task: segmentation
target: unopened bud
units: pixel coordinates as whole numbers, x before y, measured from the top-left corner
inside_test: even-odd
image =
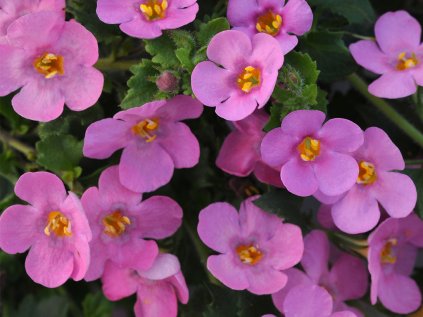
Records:
[[[168,71],[165,71],[160,75],[156,81],[156,84],[160,91],[167,92],[173,92],[177,90],[179,85],[179,80],[175,75]]]

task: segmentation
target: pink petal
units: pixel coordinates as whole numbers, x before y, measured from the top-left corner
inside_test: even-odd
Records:
[[[312,166],[307,162],[303,162],[298,158],[293,158],[284,165],[283,166],[281,172],[281,178],[283,183],[287,190],[296,195],[303,197],[313,195],[318,189],[318,183]]]
[[[276,82],[278,75],[278,71],[276,71],[280,68],[274,68],[273,70],[268,73],[262,73],[262,82],[260,88],[254,92],[252,92],[252,94],[257,102],[258,106],[259,109],[265,106],[266,104],[269,100],[274,90]]]
[[[183,272],[179,272],[169,279],[169,280],[172,284],[175,289],[177,296],[179,300],[182,304],[187,304],[189,299],[189,291],[185,281],[185,279],[182,273]]]
[[[378,19],[375,25],[375,34],[377,42],[383,51],[388,54],[396,55],[402,52],[414,51],[420,44],[421,32],[421,27],[418,21],[405,11],[398,11],[394,12],[387,12]]]
[[[225,119],[231,121],[236,121],[244,119],[250,115],[254,112],[258,105],[256,100],[255,100],[254,96],[244,95],[240,95],[238,92],[238,95],[233,95],[228,99],[220,104],[216,105],[216,114]]]
[[[174,5],[171,1],[167,11],[167,16],[163,19],[157,21],[157,25],[162,29],[176,29],[180,27],[188,24],[194,21],[198,12],[199,8],[197,2],[189,6],[181,7]]]
[[[392,72],[386,73],[369,85],[368,89],[371,94],[378,97],[383,98],[393,99],[406,97],[411,95],[415,93],[417,88],[415,83],[411,74],[407,72],[398,72]]]
[[[42,210],[58,208],[66,198],[66,191],[63,183],[56,175],[46,172],[27,172],[20,177],[16,183],[15,190],[16,195],[21,199],[29,203],[38,209]]]
[[[239,31],[231,30],[227,30],[219,33],[213,37],[208,46],[207,51],[207,55],[210,60],[222,66],[227,69],[234,70],[238,70],[240,66],[240,60],[245,59],[251,55],[253,47],[250,38],[245,34]]]
[[[137,291],[138,285],[135,271],[131,269],[121,269],[110,261],[106,264],[102,278],[102,288],[104,295],[110,300],[115,301],[129,296],[133,294]]]
[[[101,72],[92,67],[80,66],[61,82],[63,83],[62,89],[66,105],[74,111],[82,111],[94,105],[98,100],[102,92],[104,82],[104,78]]]
[[[163,196],[153,196],[141,203],[137,211],[139,221],[137,224],[137,229],[142,236],[146,238],[159,239],[163,239],[175,233],[182,223],[182,209],[173,199]]]
[[[43,78],[40,74],[40,78],[34,79],[25,85],[18,94],[13,97],[12,102],[12,106],[17,113],[23,117],[34,121],[47,122],[55,119],[61,115],[63,111],[65,99],[59,86],[59,82],[54,78],[50,81]]]
[[[0,56],[2,57],[0,60],[0,72],[3,76],[0,76],[0,95],[5,96],[21,87],[25,82],[23,74],[24,63],[27,57],[24,50],[18,49],[8,45],[0,45]]]
[[[157,117],[159,114],[165,116],[167,115],[167,108],[168,102],[165,100],[159,100],[155,101],[149,102],[143,105],[119,112],[114,115],[113,119],[119,119],[125,121],[129,124],[135,124],[144,119]],[[169,118],[171,122],[174,119]]]
[[[177,300],[174,288],[170,283],[166,282],[154,284],[143,284],[139,286],[137,294],[137,300],[134,307],[135,315],[145,317],[156,317],[160,316],[173,317],[177,317]]]
[[[57,287],[65,283],[72,274],[74,267],[74,255],[65,247],[61,246],[57,247],[51,246],[50,242],[50,238],[46,237],[39,240],[31,247],[25,262],[25,267],[28,275],[36,282],[46,287],[53,288]]]
[[[354,158],[348,155],[334,152],[329,152],[329,151],[320,155],[315,162],[314,167],[315,176],[319,185],[319,190],[323,193],[329,196],[335,196],[343,193],[349,190],[355,185],[359,172],[358,164]]]
[[[378,46],[375,41],[367,40],[362,40],[357,42],[350,45],[349,49],[353,57],[358,64],[363,67],[377,74],[382,74],[392,70],[392,66],[390,63],[390,58],[382,52]]]
[[[315,284],[319,284],[321,278],[324,274],[328,273],[329,249],[329,241],[326,235],[323,231],[313,230],[304,239],[304,254],[301,260],[301,265],[307,274],[313,281]]]
[[[232,76],[231,72],[222,68],[211,62],[207,61],[198,64],[194,69],[192,73],[191,80],[192,90],[196,97],[204,104],[208,106],[216,106],[230,97],[233,93],[233,89],[235,86],[235,81],[232,85]]]
[[[103,276],[103,274],[106,262],[108,259],[108,255],[105,251],[105,246],[97,237],[93,237],[95,238],[90,242],[90,263],[87,271],[83,279],[88,282],[98,279]]]
[[[322,204],[318,210],[317,216],[317,220],[320,225],[325,229],[329,229],[332,230],[336,229],[336,227],[334,223],[332,218],[331,211],[332,206],[328,205]]]
[[[232,0],[228,2],[227,17],[232,26],[247,26],[253,22],[256,15],[260,11],[256,0]]]
[[[335,118],[328,121],[324,124],[322,128],[318,134],[325,147],[338,152],[353,152],[359,148],[363,144],[364,140],[364,136],[363,132],[358,125],[348,120],[339,118]]]
[[[333,205],[332,210],[332,215],[335,225],[344,232],[352,234],[363,233],[373,229],[377,224],[380,218],[380,211],[376,199],[370,196],[366,189],[361,187],[361,185],[356,185],[349,191],[345,197]]]
[[[259,295],[272,294],[282,289],[286,284],[288,279],[286,275],[282,272],[269,268],[261,270],[250,270],[246,271],[247,278],[249,282],[249,286],[247,290],[254,294]]]
[[[85,134],[83,150],[84,156],[99,159],[104,159],[109,157],[116,151],[126,146],[132,136],[130,132],[130,127],[124,121],[107,118],[93,123],[88,127]]]
[[[418,251],[419,251],[417,247],[409,243],[405,243],[395,250],[396,252],[397,260],[395,264],[395,272],[402,275],[406,276],[410,276],[413,272],[416,265],[416,260],[418,255]],[[407,232],[402,234],[406,234],[409,232],[405,231]]]
[[[174,164],[175,168],[190,168],[194,166],[199,162],[200,154],[200,147],[197,139],[188,126],[180,122],[176,122],[170,123],[162,127],[167,129],[163,132],[163,136],[157,141],[166,151],[172,159]]]
[[[40,231],[40,227],[37,224],[41,215],[40,212],[31,206],[17,205],[12,205],[3,212],[0,217],[0,248],[5,252],[11,254],[20,253],[24,252],[37,240],[37,236]]]
[[[140,14],[140,12],[137,12],[133,0],[98,0],[96,12],[101,21],[108,24],[118,24],[132,20],[135,15]]]
[[[90,241],[92,238],[92,234],[86,215],[79,198],[72,192],[70,192],[66,198],[58,207],[61,212],[72,221],[72,229],[75,229],[80,237],[85,239],[85,241]]]
[[[197,100],[189,96],[183,95],[177,95],[171,99],[167,100],[165,106],[158,109],[159,116],[174,121],[179,121],[187,119],[194,119],[200,117],[203,111],[203,107],[201,103]]]
[[[378,180],[373,184],[372,191],[377,199],[391,217],[397,218],[401,218],[405,217],[411,213],[416,205],[417,195],[416,188],[409,176],[394,172],[380,172],[377,174]]]
[[[336,312],[330,315],[332,317],[360,317],[355,313],[357,312],[347,311],[343,311],[339,312]]]
[[[108,258],[113,262],[122,268],[132,268],[138,270],[147,270],[153,265],[154,261],[159,253],[159,250],[156,241],[148,241],[133,237],[128,241],[119,246],[118,252],[115,252]]]
[[[313,14],[311,8],[305,0],[289,0],[287,4],[283,7],[282,12],[282,27],[285,32],[293,33],[297,35],[302,35],[310,30],[313,20]]]
[[[121,31],[133,37],[144,39],[151,39],[156,38],[162,35],[162,32],[160,28],[157,23],[144,21],[144,19],[140,16],[136,16],[135,18],[127,22],[120,24]]]
[[[234,290],[244,290],[250,287],[249,282],[245,273],[245,271],[240,265],[243,263],[235,263],[235,260],[231,254],[223,254],[221,255],[213,255],[209,257],[207,263],[207,267],[211,274],[215,277],[226,286]]]
[[[90,261],[90,252],[91,252],[88,241],[84,238],[79,237],[74,239],[73,243],[74,245],[74,249],[73,253],[74,259],[73,271],[71,275],[71,278],[76,281],[82,280],[85,276],[89,267]]]
[[[298,110],[290,113],[283,119],[281,126],[283,133],[291,135],[302,139],[307,136],[313,136],[321,127],[325,119],[325,115],[323,112],[315,110]]]
[[[301,141],[297,137],[285,134],[281,128],[276,128],[267,133],[263,139],[261,146],[261,155],[264,162],[271,166],[276,168],[280,168],[284,164],[292,157],[297,154],[295,148]]]
[[[286,33],[281,31],[278,35],[275,36],[275,39],[277,39],[279,43],[283,55],[285,55],[291,51],[296,47],[298,43],[298,39],[297,36]]]
[[[130,190],[138,192],[148,192],[153,191],[169,182],[172,177],[174,169],[174,164],[169,154],[156,142],[154,141],[150,143],[142,146],[136,142],[132,142],[124,149],[119,166],[119,174],[121,183]]]
[[[278,11],[279,8],[283,7],[283,6],[285,2],[284,0],[256,0],[258,5],[263,9],[263,8],[270,7],[274,7],[271,9]]]
[[[261,182],[267,184],[280,188],[284,187],[283,186],[280,176],[280,171],[271,167],[267,165],[261,161],[259,161],[256,165],[254,170],[254,174],[257,179]]]
[[[266,61],[263,63],[264,67],[261,71],[264,73],[277,73],[277,70],[281,68],[283,64],[284,60],[284,56],[280,53],[279,49],[279,45],[278,41],[264,33],[258,33],[253,37],[252,42],[253,50],[251,55],[251,59],[259,61]]]
[[[197,230],[201,240],[209,247],[222,253],[233,252],[231,243],[233,239],[240,235],[241,230],[239,224],[238,212],[236,210],[233,206],[227,203],[213,203],[201,211],[199,215],[199,221]]]
[[[385,276],[381,282],[378,295],[383,305],[390,310],[396,313],[403,314],[407,314],[416,310],[420,307],[422,300],[420,289],[414,280],[409,277],[396,274],[390,274],[389,276]]]
[[[139,271],[138,274],[144,278],[152,280],[162,280],[171,277],[176,274],[180,271],[180,264],[178,259],[175,255],[165,253],[161,253],[156,258],[153,265],[147,270],[143,271]]]

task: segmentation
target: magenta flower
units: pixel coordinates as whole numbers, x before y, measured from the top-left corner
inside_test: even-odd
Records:
[[[351,153],[360,147],[363,142],[363,132],[358,126],[349,120],[337,118],[329,120],[324,125],[325,116],[323,112],[312,110],[299,110],[290,113],[284,118],[280,127],[269,132],[262,141],[261,152],[263,161],[269,165],[281,170],[281,179],[288,191],[300,196],[311,196],[319,190],[328,195],[337,195],[349,190],[354,184],[358,175],[358,166]]]
[[[396,218],[401,218],[405,217],[411,213],[416,203],[417,197],[415,185],[409,177],[403,174],[391,171],[396,170],[403,170],[405,166],[401,153],[385,132],[378,128],[373,127],[367,129],[364,133],[364,144],[353,154],[356,159],[356,163],[359,167],[359,174],[355,184],[346,194],[341,196],[338,200],[332,207],[332,215],[335,225],[341,230],[351,234],[367,232],[376,226],[380,218],[380,211],[378,203],[380,203],[390,216]]]
[[[277,308],[287,316],[308,316],[313,317],[312,311],[327,311],[320,316],[330,316],[331,312],[341,312],[349,311],[354,313],[353,316],[363,316],[358,310],[346,305],[345,301],[357,299],[362,297],[366,294],[368,286],[368,273],[364,262],[358,258],[335,249],[331,250],[328,238],[322,231],[314,230],[304,238],[304,253],[301,264],[306,274],[296,269],[287,270],[288,282],[285,288],[278,292],[272,295],[273,302]],[[305,298],[311,299],[307,304],[303,302]],[[329,271],[329,261],[333,262]],[[323,306],[318,308],[319,304]]]
[[[8,26],[17,19],[22,16],[31,13],[42,11],[51,11],[60,12],[63,16],[64,20],[65,6],[65,0],[12,0],[14,1],[6,0],[0,0],[0,44],[7,44],[8,42],[6,37],[7,31]]]
[[[20,115],[28,119],[39,121],[50,121],[57,118],[63,111],[64,103],[73,111],[81,111],[95,104],[101,94],[103,86],[103,75],[92,66],[98,60],[98,46],[95,37],[81,25],[74,21],[65,22],[62,14],[44,11],[23,16],[11,24],[8,29],[7,38],[9,45],[0,45],[0,68],[2,75],[0,79],[0,96],[4,96],[22,87],[19,93],[13,97],[12,104],[15,111]]]
[[[22,253],[30,249],[25,263],[25,267],[28,274],[35,282],[51,288],[60,286],[66,282],[69,277],[77,281],[83,278],[88,268],[90,259],[89,241],[91,240],[91,232],[81,204],[76,195],[71,192],[67,193],[61,180],[53,174],[45,172],[24,173],[18,180],[15,187],[15,192],[18,197],[31,205],[13,205],[7,208],[0,216],[0,247],[4,252],[12,254]]]
[[[252,37],[258,33],[264,33],[273,36],[279,43],[284,55],[290,51],[297,45],[298,41],[296,35],[302,35],[311,29],[313,19],[313,15],[310,7],[305,0],[291,0],[285,5],[283,0],[229,0],[227,14],[230,24],[234,27],[233,29],[241,31]]]
[[[371,276],[371,303],[376,305],[377,297],[387,309],[399,314],[408,314],[420,307],[422,299],[420,289],[414,280],[409,277],[413,271],[417,256],[418,248],[423,247],[423,223],[414,213],[409,216],[402,219],[389,218],[382,223],[369,235],[368,266]]]
[[[112,118],[101,120],[90,125],[86,132],[84,143],[83,152],[86,157],[101,159],[106,158],[119,149],[124,148],[119,165],[119,174],[120,182],[127,188],[136,192],[146,192],[155,190],[169,182],[173,174],[174,168],[190,168],[198,163],[200,152],[198,141],[187,126],[179,121],[199,117],[202,112],[202,104],[188,96],[179,95],[169,100],[154,101],[138,107],[119,112]]]
[[[381,16],[377,21],[375,25],[375,41],[369,40],[363,40],[350,45],[349,49],[356,62],[363,67],[377,74],[381,74],[382,76],[369,85],[368,89],[371,94],[383,98],[400,98],[415,94],[417,85],[423,86],[423,46],[421,42],[421,27],[418,21],[411,16],[405,11],[397,11],[395,12],[389,12]]]
[[[168,197],[160,196],[153,196],[141,203],[141,194],[130,191],[120,184],[117,165],[107,169],[101,174],[98,187],[90,187],[82,196],[81,201],[87,215],[94,236],[90,243],[91,251],[91,263],[84,280],[91,281],[97,279],[102,275],[106,261],[109,260],[119,267],[129,267],[141,270],[149,269],[152,265],[159,252],[158,247],[155,241],[147,241],[143,238],[163,239],[173,234],[181,226],[182,210],[177,203]]]
[[[270,36],[265,34],[257,34],[251,39],[242,32],[231,30],[221,32],[212,38],[207,49],[207,55],[210,60],[198,64],[192,72],[191,83],[194,94],[205,105],[216,108],[216,113],[222,118],[233,121],[241,120],[253,113],[255,109],[264,107],[273,92],[277,79],[278,71],[282,66],[284,59],[280,52],[278,42]]]
[[[215,164],[221,169],[229,174],[241,177],[245,177],[253,172],[258,179],[264,183],[271,184],[278,187],[283,187],[279,175],[279,171],[270,167],[262,161],[260,151],[260,144],[265,134],[262,130],[269,119],[269,117],[264,111],[260,110],[240,121],[233,122],[234,129],[226,138],[221,148]]]
[[[107,262],[102,278],[104,295],[110,300],[115,301],[137,293],[137,300],[134,307],[135,317],[176,317],[178,308],[177,305],[178,300],[185,305],[188,302],[189,294],[184,277],[180,269],[180,265],[178,260],[175,256],[168,254],[159,254],[151,268],[145,271],[136,270],[129,268],[119,268],[111,262]]]
[[[198,5],[195,0],[98,0],[97,5],[97,14],[101,21],[108,24],[120,24],[120,29],[125,33],[131,36],[144,39],[149,39],[156,38],[162,35],[162,30],[169,29],[176,29],[190,23],[194,20],[199,9]]]
[[[303,242],[300,228],[291,224],[284,224],[281,219],[274,215],[269,214],[255,206],[253,202],[257,197],[253,197],[244,201],[241,205],[239,215],[234,207],[227,203],[213,203],[201,211],[199,216],[198,233],[202,241],[209,247],[222,254],[209,256],[207,263],[208,269],[215,277],[228,287],[235,290],[247,290],[255,294],[269,294],[279,291],[287,282],[287,275],[281,271],[292,267],[300,261],[303,251]]]

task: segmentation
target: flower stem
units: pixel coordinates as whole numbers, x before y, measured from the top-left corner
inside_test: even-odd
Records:
[[[16,150],[25,155],[27,159],[31,161],[35,159],[35,149],[25,144],[14,138],[8,134],[4,131],[0,130],[0,141],[6,144],[12,148]]]
[[[411,124],[402,116],[388,103],[384,100],[376,97],[372,95],[368,92],[368,87],[367,83],[356,74],[351,74],[353,75],[348,76],[348,79],[353,86],[381,112],[388,118],[393,122],[406,134],[411,138],[418,144],[423,148],[423,134],[416,128]]]
[[[129,70],[131,66],[138,64],[138,61],[134,60],[129,60],[115,61],[109,58],[100,58],[95,65],[95,67],[103,71],[125,71]]]

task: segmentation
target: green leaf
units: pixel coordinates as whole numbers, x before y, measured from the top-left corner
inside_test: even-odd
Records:
[[[309,84],[316,83],[320,72],[317,67],[317,63],[306,53],[297,52],[293,51],[287,55],[286,54],[285,61],[285,66],[288,65],[296,70],[300,74],[301,78],[304,82]]]
[[[69,171],[74,169],[78,165],[80,160],[82,157],[82,150],[83,142],[78,140],[73,135],[51,135],[36,143],[36,149],[38,154],[37,161],[38,163],[47,169],[58,172],[63,171]]]
[[[165,33],[160,37],[155,39],[149,40],[145,40],[145,49],[152,57],[152,62],[160,65],[165,69],[177,66],[179,65],[179,62],[175,55],[175,51],[177,48],[174,42],[171,38],[169,33]]]
[[[196,47],[196,42],[194,36],[191,32],[185,30],[177,29],[178,30],[173,30],[168,33],[170,37],[178,48],[185,48],[190,50]]]
[[[317,63],[318,69],[321,71],[320,76],[321,81],[330,82],[336,80],[341,79],[354,72],[356,68],[356,65],[342,39],[342,33],[319,31],[317,32],[311,32],[302,38],[301,45],[302,49],[308,53]]]
[[[206,46],[207,46],[213,36],[214,36],[218,33],[230,29],[230,27],[229,23],[227,19],[223,17],[219,17],[208,22],[200,25],[199,30],[197,34],[197,39],[201,47]]]
[[[191,59],[191,49],[185,48],[178,48],[175,52],[176,57],[177,57],[181,64],[184,68],[191,72],[193,70],[194,66],[194,65]]]
[[[30,122],[17,114],[14,110],[11,104],[11,100],[12,98],[11,96],[7,96],[5,97],[1,97],[0,100],[0,114],[7,119],[7,120],[10,125],[12,131],[18,134],[24,134],[28,131],[30,124]]]
[[[373,8],[369,0],[345,0],[341,1],[337,0],[308,0],[310,5],[318,6],[340,15],[344,17],[352,24],[373,24],[376,16]]]
[[[111,316],[113,304],[106,299],[100,291],[94,293],[90,293],[86,295],[82,304],[83,310],[83,317],[107,317]]]
[[[157,86],[155,82],[159,72],[151,61],[146,59],[143,59],[140,64],[133,66],[130,70],[134,75],[129,79],[128,84],[129,89],[125,97],[121,102],[120,107],[124,109],[127,109],[138,106],[150,101],[154,100],[155,96],[158,92]]]

